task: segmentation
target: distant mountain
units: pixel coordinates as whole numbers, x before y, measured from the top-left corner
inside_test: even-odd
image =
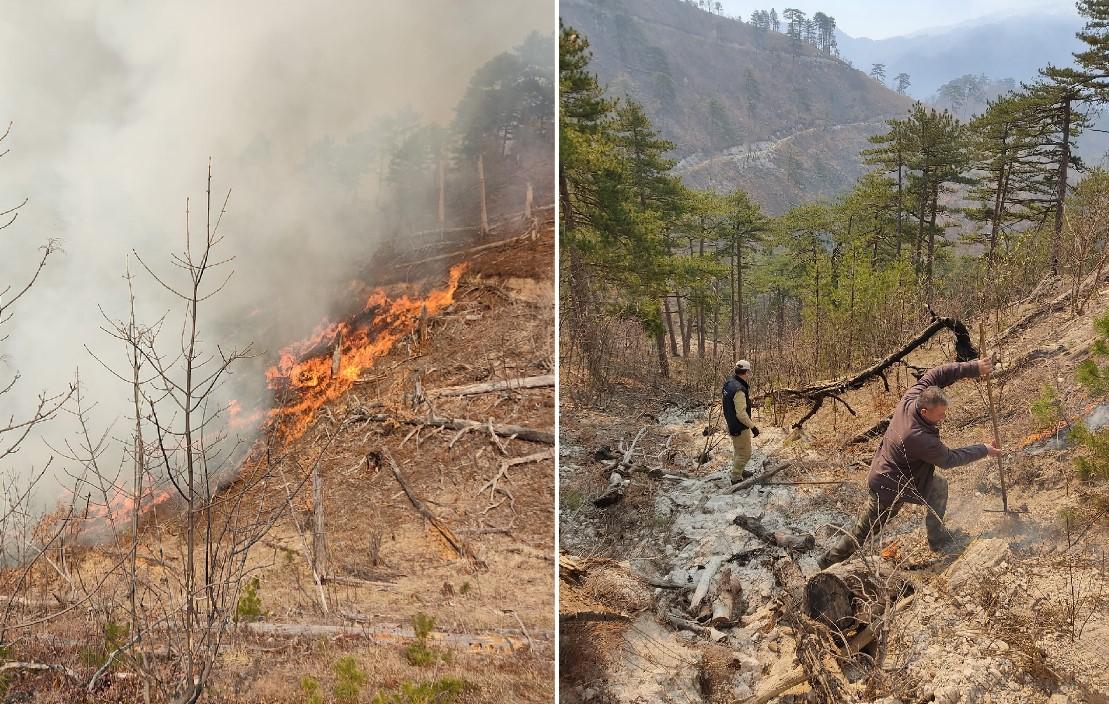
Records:
[[[771,212],[781,212],[794,204],[843,193],[864,170],[858,155],[870,135],[884,131],[883,120],[904,114],[912,102],[837,59],[821,55],[813,46],[803,46],[795,53],[793,43],[785,35],[761,32],[750,25],[706,12],[680,0],[561,0],[563,22],[587,35],[594,56],[592,67],[613,96],[628,95],[643,104],[660,133],[678,145],[671,157],[679,159],[678,171],[690,186],[726,190],[741,186]]]
[[[1012,78],[1018,82],[1034,78],[1039,68],[1049,63],[1071,64],[1073,52],[1080,47],[1075,34],[1083,25],[1083,20],[1075,14],[1028,14],[996,18],[983,18],[952,26],[923,29],[912,34],[877,40],[853,37],[837,31],[837,42],[842,56],[860,69],[868,72],[873,63],[884,63],[889,78],[901,72],[909,74],[912,82],[908,93],[923,100],[934,95],[944,83],[961,76],[983,74],[994,79]]]
[[[886,63],[886,75],[891,78],[901,72],[909,73],[912,83],[909,94],[937,107],[949,109],[964,122],[985,109],[986,101],[1037,77],[1038,69],[1049,64],[1072,65],[1074,52],[1083,46],[1075,35],[1085,21],[1074,14],[1029,14],[996,18],[983,18],[948,27],[927,28],[911,34],[881,40],[859,39],[836,33],[841,55],[859,69],[868,71],[874,63]],[[1096,130],[1084,132],[1077,141],[1077,152],[1090,165],[1104,165],[1109,147],[1109,115],[1093,115]]]

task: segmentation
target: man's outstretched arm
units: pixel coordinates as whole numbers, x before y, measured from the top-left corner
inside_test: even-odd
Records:
[[[947,447],[939,438],[933,436],[923,439],[920,447],[916,448],[914,456],[938,468],[947,469],[964,465],[987,457],[993,447],[983,444],[979,444],[953,449]]]
[[[993,361],[989,358],[980,358],[970,362],[955,362],[941,365],[931,369],[920,378],[918,385],[925,387],[932,386],[947,387],[959,380],[967,378],[976,378],[990,374],[993,368]]]

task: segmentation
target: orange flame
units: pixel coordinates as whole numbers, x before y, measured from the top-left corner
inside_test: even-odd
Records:
[[[281,350],[278,362],[266,371],[267,384],[275,394],[275,404],[266,418],[286,442],[294,441],[306,431],[320,407],[344,394],[375,361],[389,353],[397,341],[415,330],[425,307],[429,316],[452,303],[460,280],[468,265],[462,263],[452,267],[446,288],[432,291],[424,298],[403,295],[391,299],[383,290],[377,289],[369,295],[360,314],[348,321],[323,324],[310,336]],[[336,343],[339,348],[339,369],[333,373],[333,354]],[[321,350],[305,358],[313,350]],[[365,323],[355,323],[362,318]]]
[[[900,543],[898,540],[894,540],[882,549],[880,554],[883,559],[889,561],[895,561],[899,559],[900,553]]]

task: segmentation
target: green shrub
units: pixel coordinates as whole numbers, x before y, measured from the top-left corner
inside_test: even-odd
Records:
[[[1109,427],[1103,428],[1095,432],[1090,430],[1084,423],[1076,423],[1070,433],[1070,437],[1075,443],[1080,454],[1076,454],[1073,460],[1076,471],[1082,480],[1097,479],[1109,479]]]
[[[324,704],[322,689],[319,680],[312,676],[304,676],[300,682],[300,687],[305,696],[305,704]]]
[[[268,614],[262,608],[262,603],[258,591],[260,587],[260,579],[255,575],[243,588],[236,605],[235,622],[243,621],[247,622],[259,620]]]
[[[1053,386],[1045,384],[1041,388],[1040,395],[1035,398],[1029,409],[1036,422],[1038,430],[1046,430],[1053,429],[1058,425],[1061,415],[1056,391]]]
[[[339,701],[354,701],[358,699],[362,687],[367,679],[366,673],[360,668],[356,659],[350,655],[338,660],[333,666],[336,682],[334,688],[334,694]]]
[[[428,637],[434,627],[434,618],[421,612],[416,614],[412,618],[412,623],[416,638],[416,642],[406,647],[405,652],[406,658],[411,665],[420,667],[430,665],[440,661],[449,661],[449,654],[430,647],[427,643]]]
[[[460,594],[465,595],[469,593],[472,588],[471,584],[467,581],[464,581],[460,587]]]
[[[1095,318],[1093,322],[1096,335],[1091,351],[1091,357],[1080,364],[1076,371],[1076,380],[1091,393],[1098,395],[1109,392],[1109,364],[1100,367],[1095,360],[1100,357],[1109,357],[1109,312],[1099,318]]]
[[[84,666],[90,668],[99,668],[107,659],[110,654],[124,645],[129,635],[129,625],[109,621],[102,626],[100,641],[85,647],[79,654],[79,659]]]
[[[476,689],[470,682],[456,678],[446,677],[437,680],[419,683],[409,682],[404,683],[397,689],[390,692],[378,692],[372,700],[372,704],[449,704],[465,693]]]
[[[560,495],[560,507],[564,510],[574,512],[580,509],[585,504],[585,494],[579,489],[570,488],[562,491]]]

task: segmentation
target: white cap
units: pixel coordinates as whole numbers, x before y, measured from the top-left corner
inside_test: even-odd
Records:
[[[735,372],[746,371],[750,371],[752,367],[751,363],[747,359],[742,359],[737,361],[735,365]]]

